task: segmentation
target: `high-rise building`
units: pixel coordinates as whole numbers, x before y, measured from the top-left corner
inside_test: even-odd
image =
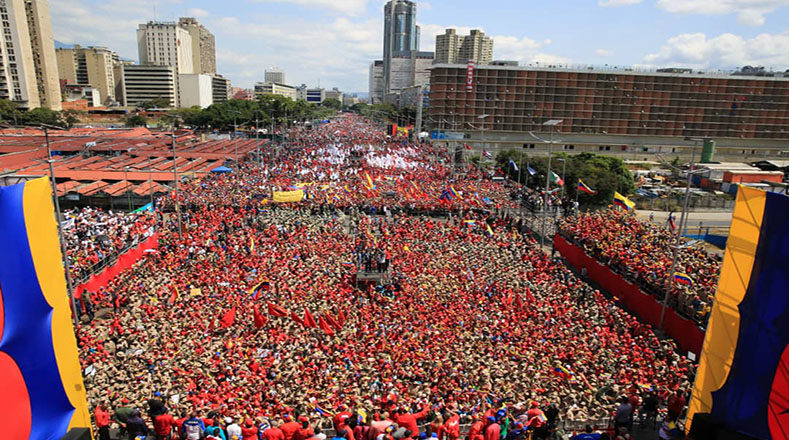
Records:
[[[263,95],[270,94],[283,96],[297,101],[297,91],[296,87],[291,86],[279,83],[271,82],[265,81],[267,82],[259,82],[255,84],[254,89],[255,96],[259,97]]]
[[[434,52],[425,52],[409,51],[395,54],[391,60],[391,72],[388,86],[388,92],[383,95],[386,101],[386,96],[400,91],[406,88],[415,86],[428,84],[430,80],[430,68],[432,67],[434,56]]]
[[[214,75],[212,79],[212,87],[213,103],[225,102],[232,98],[232,89],[230,80],[219,75]]]
[[[264,78],[266,83],[286,84],[285,78],[285,74],[282,70],[275,68],[270,69],[266,69]]]
[[[369,80],[369,96],[370,104],[378,104],[383,102],[384,89],[383,68],[383,60],[376,60],[370,65]]]
[[[189,32],[191,38],[192,48],[192,61],[194,73],[213,75],[216,74],[216,59],[215,36],[205,27],[198,22],[195,18],[187,17],[180,17],[178,24]]]
[[[178,85],[178,76],[175,72],[175,67],[170,66],[152,65],[126,65],[122,67],[123,77],[123,106],[135,106],[143,102],[150,101],[157,99],[165,99],[170,107],[174,107],[177,105]]]
[[[493,40],[489,37],[479,30],[471,30],[469,36],[461,36],[457,34],[455,29],[446,29],[445,34],[436,36],[436,46],[435,59],[434,63],[439,64],[465,64],[470,60],[479,65],[489,64],[493,58]]]
[[[0,14],[2,18],[3,38],[0,42],[0,99],[7,99],[15,102],[24,108],[47,107],[56,110],[61,110],[61,98],[48,1],[44,0],[0,0]]]
[[[139,25],[137,32],[138,48],[140,64],[147,65],[170,66],[174,67],[176,74],[190,74],[196,71],[194,64],[193,45],[190,30],[175,22],[150,22]]]
[[[116,80],[113,66],[118,62],[118,55],[114,52],[102,47],[90,47],[84,48],[76,45],[72,48],[62,48],[56,50],[57,64],[60,80],[66,80],[69,84],[88,85],[98,90],[101,102],[112,101],[116,100],[115,92]]]
[[[184,74],[178,75],[178,106],[185,108],[198,106],[204,109],[213,103],[212,77],[207,74]]]
[[[384,42],[383,53],[384,93],[389,93],[389,84],[391,72],[391,59],[398,53],[415,51],[419,50],[420,29],[416,24],[416,3],[409,0],[391,0],[384,6]]]

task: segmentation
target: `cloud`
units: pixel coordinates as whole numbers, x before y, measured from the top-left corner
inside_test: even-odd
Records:
[[[789,0],[658,0],[657,6],[665,11],[673,13],[712,15],[737,14],[738,20],[741,24],[752,26],[759,26],[764,24],[766,19],[765,17],[779,8],[789,5]]]
[[[647,55],[643,60],[647,63],[653,65],[677,65],[701,69],[716,68],[735,68],[747,65],[757,65],[782,69],[789,67],[789,31],[777,34],[760,34],[752,38],[747,38],[729,33],[725,33],[711,38],[702,33],[691,33],[681,34],[671,38],[655,53]]]
[[[627,6],[640,3],[644,0],[602,0],[598,2],[598,6],[605,7],[614,7]]]
[[[596,51],[595,49],[595,54],[601,57],[609,57],[614,55],[614,53],[612,50],[604,49],[597,49]]]
[[[252,0],[258,3],[282,3],[291,4],[307,8],[320,8],[344,15],[353,16],[361,16],[366,10],[367,0]]]
[[[209,15],[208,11],[198,8],[190,8],[185,11],[188,16],[195,17],[199,18],[206,17]]]
[[[546,64],[567,64],[571,61],[569,58],[544,52],[543,50],[551,44],[551,40],[546,39],[541,41],[536,40],[526,37],[504,36],[494,36],[494,59],[505,60],[512,60],[517,61],[522,64],[531,64],[535,63]]]

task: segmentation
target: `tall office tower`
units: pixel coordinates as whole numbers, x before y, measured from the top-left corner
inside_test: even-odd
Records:
[[[370,65],[369,80],[369,104],[379,104],[383,102],[384,87],[383,76],[383,60],[376,60]]]
[[[436,41],[435,64],[464,64],[471,60],[480,65],[490,64],[493,58],[493,40],[481,31],[472,29],[469,36],[461,36],[457,34],[455,29],[446,29],[445,34],[436,36]]]
[[[198,22],[195,18],[187,17],[183,17],[179,19],[179,25],[187,30],[191,36],[192,44],[192,52],[194,73],[208,74],[212,75],[216,74],[216,59],[215,36],[205,27]]]
[[[61,98],[49,9],[47,0],[0,0],[0,14],[2,18],[3,38],[0,42],[0,99],[7,99],[15,102],[24,108],[48,107],[54,110],[61,110]]]
[[[151,22],[140,24],[137,33],[139,58],[142,65],[174,66],[176,74],[191,74],[199,70],[194,67],[193,45],[190,30],[181,26],[176,22]]]
[[[264,78],[266,83],[286,84],[285,79],[285,74],[282,70],[275,68],[265,70],[265,76]]]
[[[389,93],[389,85],[391,73],[391,60],[396,54],[404,52],[419,51],[420,28],[416,24],[416,3],[409,0],[391,0],[384,6],[384,44],[383,51],[384,93]]]
[[[76,45],[71,49],[62,48],[56,50],[58,72],[60,80],[66,80],[69,84],[89,85],[99,91],[102,102],[112,101],[116,100],[116,92],[115,88],[117,83],[114,66],[118,60],[118,55],[109,49],[101,47],[83,47]]]

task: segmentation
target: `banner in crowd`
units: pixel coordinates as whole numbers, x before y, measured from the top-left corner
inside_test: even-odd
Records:
[[[292,191],[273,191],[273,200],[275,203],[279,203],[298,202],[304,199],[304,190],[296,190]]]
[[[695,413],[710,413],[711,417],[729,430],[759,438],[788,438],[789,431],[789,197],[739,186],[730,232],[718,287],[712,309],[688,414],[689,422]]]
[[[44,177],[0,189],[0,303],[0,389],[4,393],[0,403],[0,412],[3,416],[2,438],[15,439],[61,438],[72,428],[89,428],[91,424],[78,356],[52,199],[52,189],[48,178]]]
[[[74,296],[79,299],[84,291],[95,292],[101,288],[107,286],[111,280],[123,271],[129,268],[142,258],[146,251],[155,250],[158,246],[159,233],[155,233],[146,239],[133,249],[131,249],[119,256],[115,263],[98,273],[91,276],[88,281],[74,287]]]

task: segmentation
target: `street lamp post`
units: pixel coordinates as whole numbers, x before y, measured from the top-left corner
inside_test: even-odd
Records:
[[[549,195],[551,167],[553,136],[554,127],[562,123],[564,120],[550,119],[541,125],[548,127],[550,131],[549,134],[549,148],[547,164],[546,179],[543,204],[541,240],[540,244],[542,248],[544,246],[546,231],[546,219]]]
[[[173,160],[174,186],[175,192],[175,208],[176,212],[178,229],[179,239],[183,238],[182,231],[182,222],[180,210],[180,201],[178,176],[177,163],[177,157],[175,135],[175,118],[172,123],[171,144],[172,142]]]
[[[52,188],[56,215],[56,221],[61,251],[63,257],[65,276],[67,287],[67,292],[71,301],[72,316],[73,322],[76,328],[78,317],[76,303],[76,298],[74,297],[73,282],[71,275],[70,267],[61,220],[61,213],[57,191],[55,175],[51,150],[48,132],[49,127],[42,126],[44,133],[47,152],[47,162],[49,166],[50,180]]]
[[[481,174],[482,172],[482,150],[484,149],[485,141],[484,137],[485,129],[485,119],[492,115],[488,114],[483,114],[477,117],[481,124],[481,132],[479,158],[478,167]],[[480,178],[481,180],[481,175]]]
[[[671,293],[672,288],[674,284],[674,273],[676,268],[684,224],[687,219],[687,212],[689,201],[689,194],[695,159],[695,151],[699,141],[704,141],[704,138],[685,138],[693,141],[692,155],[687,175],[685,194],[685,198],[679,224],[677,228],[677,233],[672,254],[672,261],[668,275],[667,280],[664,298],[662,303],[660,319],[658,328],[662,330],[663,328],[668,299]]]

